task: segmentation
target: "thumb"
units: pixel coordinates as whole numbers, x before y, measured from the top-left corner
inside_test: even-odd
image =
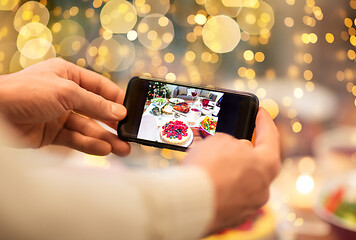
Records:
[[[73,110],[84,115],[95,119],[109,121],[118,121],[122,120],[126,117],[127,111],[123,105],[107,100],[99,95],[86,90],[82,88],[74,82],[67,81],[67,85],[66,89],[61,95],[64,100],[63,106],[68,110]]]

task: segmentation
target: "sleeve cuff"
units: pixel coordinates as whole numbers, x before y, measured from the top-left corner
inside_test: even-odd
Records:
[[[189,166],[181,166],[153,172],[149,173],[145,178],[144,194],[148,204],[147,208],[150,214],[150,223],[148,228],[152,239],[187,240],[201,238],[207,229],[213,218],[214,210],[214,195],[213,186],[209,177],[203,170],[197,167]]]

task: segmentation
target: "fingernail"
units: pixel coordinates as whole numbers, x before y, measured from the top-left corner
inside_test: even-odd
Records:
[[[121,120],[125,118],[127,113],[127,111],[125,107],[121,105],[117,104],[113,104],[112,107],[112,113]]]

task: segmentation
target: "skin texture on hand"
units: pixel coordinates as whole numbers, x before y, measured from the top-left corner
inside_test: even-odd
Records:
[[[112,152],[123,157],[130,153],[130,145],[118,139],[118,137],[102,128],[93,119],[100,120],[115,129],[119,121],[125,118],[127,112],[126,108],[122,105],[125,93],[116,84],[102,76],[61,59],[51,59],[13,74],[1,76],[0,81],[0,112],[13,126],[18,132],[28,147],[37,148],[47,145],[53,144],[66,146],[86,153],[98,155],[106,155]]]
[[[229,135],[221,133],[217,133],[216,135],[198,143],[193,148],[189,150],[184,162],[186,164],[193,164],[203,168],[211,178],[215,189],[215,217],[206,233],[213,233],[228,227],[234,227],[241,224],[267,202],[269,195],[269,187],[272,181],[278,173],[281,165],[280,158],[280,149],[279,134],[273,121],[264,109],[260,108],[256,121],[256,140],[254,146],[250,141],[244,140],[239,140]]]

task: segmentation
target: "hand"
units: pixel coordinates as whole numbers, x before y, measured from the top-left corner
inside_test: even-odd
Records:
[[[269,195],[269,188],[270,184],[279,171],[280,167],[280,154],[279,135],[277,129],[269,115],[264,109],[260,108],[256,121],[256,136],[255,147],[250,141],[244,140],[239,140],[229,135],[221,133],[217,133],[214,137],[209,137],[205,140],[198,143],[189,151],[184,161],[187,164],[194,164],[203,168],[211,178],[215,189],[215,202],[216,206],[215,217],[208,230],[208,233],[212,233],[228,227],[233,227],[241,224],[267,202]]]
[[[124,92],[113,82],[100,75],[60,59],[51,59],[30,67],[17,73],[1,76],[0,83],[0,112],[15,128],[20,134],[20,138],[26,141],[28,147],[38,148],[50,144],[64,145],[86,153],[98,155],[106,155],[112,152],[118,155],[127,155],[130,151],[130,145],[122,141],[115,135],[103,129],[93,119],[100,120],[115,128],[118,122],[124,118],[127,112],[125,107],[121,105],[124,97]]]

